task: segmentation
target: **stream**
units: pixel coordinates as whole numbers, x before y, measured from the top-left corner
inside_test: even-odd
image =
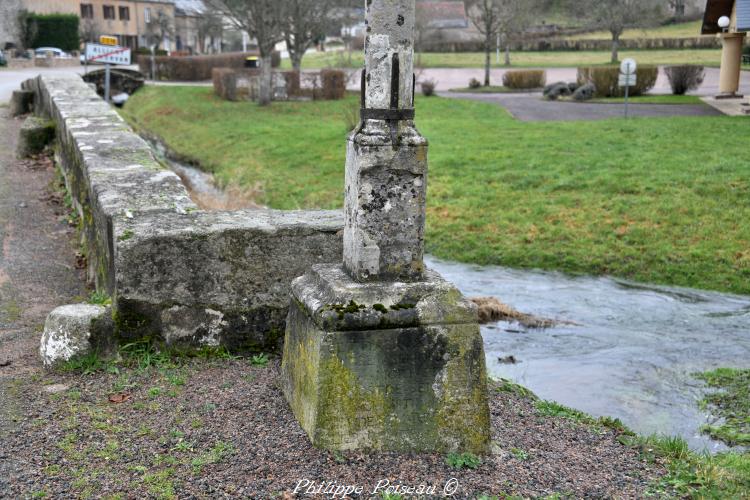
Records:
[[[705,385],[691,374],[721,367],[750,368],[750,297],[681,288],[645,285],[611,278],[574,277],[552,272],[528,271],[460,264],[427,258],[427,264],[455,284],[467,296],[493,296],[523,312],[543,317],[571,321],[582,326],[561,326],[544,330],[525,328],[515,323],[499,323],[482,327],[489,371],[492,376],[510,379],[530,389],[539,396],[594,415],[615,417],[640,434],[681,435],[694,450],[716,452],[727,449],[724,445],[700,433],[700,426],[711,422],[710,416],[700,410],[698,403],[705,393]],[[517,364],[505,364],[499,359],[514,356]]]
[[[509,379],[530,389],[539,396],[594,415],[615,417],[640,434],[682,435],[693,450],[719,452],[727,447],[702,434],[699,427],[710,422],[712,417],[699,409],[698,403],[705,393],[705,385],[692,374],[721,367],[750,368],[750,297],[687,289],[647,285],[609,278],[575,277],[553,272],[528,271],[453,263],[427,257],[427,264],[455,284],[467,297],[492,296],[524,313],[576,323],[547,329],[527,329],[515,323],[502,322],[482,327],[490,376]],[[211,175],[173,160],[163,146],[152,141],[153,149],[183,180],[195,201],[206,210],[246,208],[232,204],[233,196],[217,187]],[[502,358],[515,357],[516,364],[503,363]],[[248,202],[247,208],[258,206]]]

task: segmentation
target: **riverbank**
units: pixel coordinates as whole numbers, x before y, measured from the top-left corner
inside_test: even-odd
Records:
[[[725,117],[682,117],[586,122],[524,123],[512,119],[500,106],[454,99],[419,99],[419,128],[431,141],[427,233],[427,251],[441,258],[474,263],[623,277],[639,281],[750,294],[750,227],[736,222],[750,218],[749,187],[743,165],[732,160],[744,156],[744,143],[729,138],[750,134],[750,121]],[[278,209],[341,208],[347,116],[356,115],[357,98],[331,102],[277,103],[263,110],[252,103],[232,103],[218,100],[209,88],[147,87],[131,98],[122,115],[137,127],[159,137],[171,149],[210,170],[221,185],[239,184],[259,192],[257,203]],[[708,148],[705,144],[723,144],[722,148]]]

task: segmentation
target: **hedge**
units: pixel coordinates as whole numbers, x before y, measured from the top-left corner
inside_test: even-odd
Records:
[[[619,66],[602,66],[598,67],[588,67],[578,68],[577,82],[579,86],[588,83],[592,83],[596,88],[595,96],[599,97],[620,97],[624,96],[624,88],[619,87],[619,80],[620,70]],[[658,76],[659,71],[657,66],[639,65],[636,72],[637,80],[637,85],[630,87],[629,95],[636,96],[644,94],[651,90],[655,86]]]
[[[31,48],[49,47],[58,48],[65,51],[80,51],[79,25],[80,21],[78,15],[64,14],[52,14],[44,15],[26,12],[21,14],[21,19],[24,23],[25,37]]]
[[[253,53],[224,53],[226,54],[180,57],[155,56],[155,64],[157,79],[162,80],[187,81],[203,81],[212,79],[212,70],[216,68],[227,68],[240,69],[244,68],[246,59],[251,56],[258,56]],[[151,74],[151,56],[139,55],[137,59],[140,71],[145,74]],[[272,65],[277,68],[280,64],[281,60],[279,52],[274,52]]]
[[[536,89],[545,87],[546,83],[546,72],[543,70],[517,70],[515,71],[507,71],[503,76],[503,85],[508,88],[513,89]]]

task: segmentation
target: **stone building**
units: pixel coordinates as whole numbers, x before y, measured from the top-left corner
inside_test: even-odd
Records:
[[[160,47],[166,50],[174,49],[175,29],[175,0],[1,0],[0,5],[0,47],[9,43],[18,44],[17,16],[21,9],[41,14],[62,13],[78,15],[81,19],[80,23],[83,40],[95,41],[103,34],[117,37],[121,45],[135,49],[142,46],[147,46],[158,40]]]
[[[221,53],[224,28],[221,17],[213,16],[202,0],[175,0],[175,50],[195,54]]]

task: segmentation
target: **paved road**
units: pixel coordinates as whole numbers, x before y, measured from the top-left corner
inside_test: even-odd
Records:
[[[552,102],[543,100],[541,94],[472,94],[444,93],[447,97],[467,99],[496,104],[501,106],[507,110],[517,119],[523,121],[588,121],[622,117],[624,113],[623,105],[615,104],[564,102],[556,101]],[[721,116],[719,111],[706,105],[672,105],[636,104],[630,106],[630,115],[636,117],[698,116]]]
[[[438,82],[437,91],[446,91],[453,88],[466,88],[471,77],[483,82],[484,74],[483,69],[426,69],[420,75],[420,79],[433,79]],[[719,70],[715,68],[707,68],[704,83],[695,94],[700,95],[717,95],[719,90]],[[552,68],[547,70],[547,81],[551,83],[561,81],[571,82],[576,80],[577,68]],[[664,71],[660,71],[658,80],[652,92],[659,94],[668,94],[672,92]],[[742,71],[741,87],[746,94],[750,94],[750,71]],[[491,76],[493,84],[502,85],[502,76],[508,70],[497,69],[492,71]]]

